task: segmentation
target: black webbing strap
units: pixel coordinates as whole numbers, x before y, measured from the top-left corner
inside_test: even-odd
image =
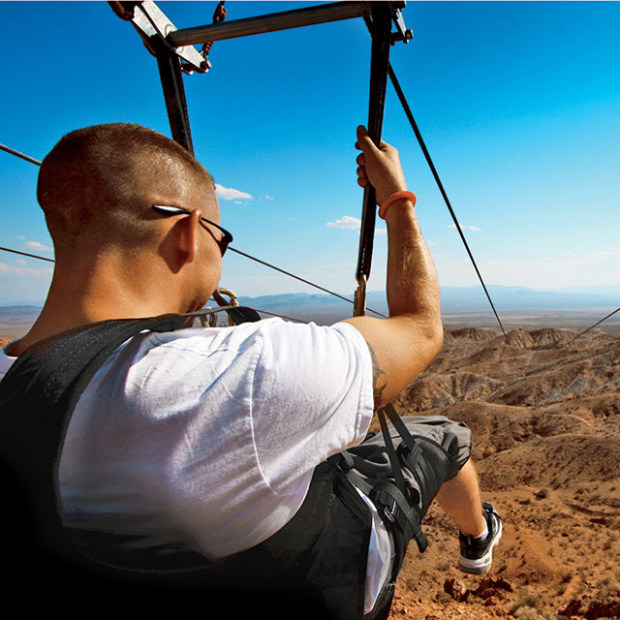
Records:
[[[377,412],[390,464],[391,477],[378,480],[368,480],[355,471],[355,463],[351,454],[345,452],[338,455],[341,468],[354,485],[368,496],[378,508],[379,513],[387,528],[395,539],[395,548],[397,555],[393,564],[392,576],[395,579],[401,567],[407,545],[414,537],[421,553],[429,545],[420,527],[425,512],[422,503],[422,494],[414,496],[416,490],[406,483],[403,471],[403,460],[411,463],[411,471],[422,488],[424,483],[415,472],[416,463],[408,457],[412,454],[416,455],[417,437],[413,437],[392,405],[388,405]],[[386,420],[386,414],[402,439],[404,449],[396,449]]]
[[[380,502],[385,506],[389,506],[388,502],[392,501],[392,507],[384,512],[388,519],[394,521],[405,537],[409,538],[414,537],[421,553],[426,550],[428,543],[421,529],[421,522],[424,515],[418,506],[419,498],[412,497],[404,478],[400,456],[394,446],[386,419],[386,414],[401,437],[404,444],[410,453],[416,449],[416,443],[413,437],[392,405],[388,404],[378,412],[381,429],[392,468],[396,488],[386,483],[379,484],[373,492],[373,499]]]

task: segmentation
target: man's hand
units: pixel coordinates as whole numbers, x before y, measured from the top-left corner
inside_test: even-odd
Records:
[[[376,200],[379,205],[393,193],[407,189],[406,183],[400,162],[398,151],[393,147],[382,141],[378,149],[375,145],[364,126],[358,126],[357,131],[357,142],[355,147],[363,152],[356,159],[358,166],[357,170],[358,184],[365,189],[370,184],[375,188]]]

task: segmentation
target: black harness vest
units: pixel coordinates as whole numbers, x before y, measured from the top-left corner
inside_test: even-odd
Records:
[[[248,550],[214,564],[193,550],[164,548],[126,552],[125,536],[71,530],[63,526],[58,484],[58,464],[66,430],[77,401],[95,372],[120,344],[143,330],[162,332],[184,327],[188,318],[180,315],[166,315],[149,319],[106,321],[64,334],[50,342],[39,343],[18,358],[0,384],[0,447],[3,460],[4,496],[10,498],[10,509],[3,510],[3,531],[11,534],[0,548],[12,574],[12,586],[27,585],[31,591],[55,594],[70,584],[100,606],[122,601],[125,609],[133,602],[140,611],[179,611],[180,607],[198,605],[213,613],[215,604],[222,602],[222,593],[228,594],[222,617],[246,617],[248,610],[266,612],[272,617],[356,619],[363,617],[363,599],[371,520],[369,510],[343,471],[341,458],[333,458],[317,467],[306,500],[293,519],[270,539]],[[369,618],[384,617],[388,613],[393,589],[387,588]]]

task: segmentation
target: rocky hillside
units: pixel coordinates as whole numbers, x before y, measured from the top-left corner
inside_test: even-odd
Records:
[[[573,341],[577,333],[562,329],[512,330],[505,336],[494,330],[470,328],[447,331],[442,352],[401,398],[398,406],[402,415],[439,414],[468,423],[475,437],[473,454],[480,476],[484,497],[494,502],[506,526],[491,572],[484,577],[464,575],[455,567],[458,553],[457,530],[436,506],[428,512],[426,529],[430,547],[423,556],[411,545],[399,583],[390,618],[433,619],[480,619],[501,617],[529,619],[566,618],[579,619],[620,618],[620,339],[617,332],[594,332]]]

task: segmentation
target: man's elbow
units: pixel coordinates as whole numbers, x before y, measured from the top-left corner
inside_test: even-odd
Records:
[[[433,358],[438,354],[441,349],[443,345],[444,339],[444,334],[443,325],[440,318],[434,321],[432,326],[430,330],[429,338],[435,351]]]
[[[423,320],[418,320],[418,339],[423,341],[425,350],[428,358],[428,364],[437,355],[443,346],[444,338],[443,323],[442,325],[441,317],[434,313]]]

